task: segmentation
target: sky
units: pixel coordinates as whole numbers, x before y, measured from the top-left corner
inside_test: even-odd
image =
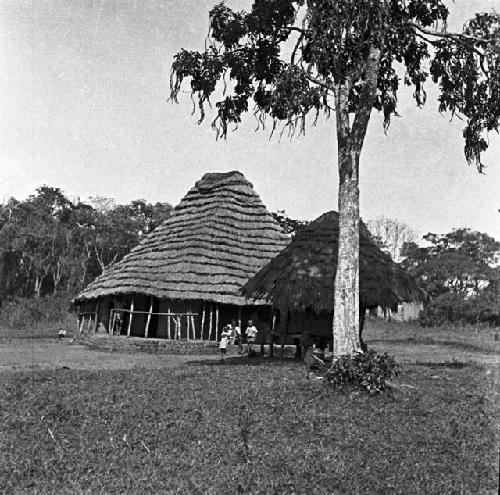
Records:
[[[205,172],[240,170],[250,181],[270,211],[285,210],[290,217],[311,220],[336,207],[338,186],[334,119],[319,121],[316,127],[308,127],[305,136],[291,139],[269,136],[269,131],[255,131],[256,121],[250,113],[228,139],[216,141],[209,119],[197,126],[189,93],[181,94],[179,106],[168,102],[170,64],[180,48],[203,50],[208,24],[208,12],[219,0],[0,0],[0,202],[12,196],[22,200],[44,184],[62,189],[70,198],[111,197],[121,204],[138,198],[176,204]],[[405,222],[422,235],[428,232],[445,233],[456,227],[469,227],[500,239],[500,135],[491,134],[489,151],[483,156],[487,174],[481,175],[465,162],[461,132],[464,123],[437,112],[436,90],[428,83],[428,102],[424,109],[417,108],[409,91],[403,91],[399,99],[399,118],[394,118],[388,133],[384,135],[381,116],[373,112],[361,160],[360,181],[361,216],[367,220],[382,215]],[[500,0],[457,0],[450,4],[450,29],[458,29],[474,12],[500,10]],[[248,4],[248,0],[234,0],[226,3],[239,9]]]

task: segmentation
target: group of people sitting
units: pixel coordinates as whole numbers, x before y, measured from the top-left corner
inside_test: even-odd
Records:
[[[225,360],[228,345],[238,345],[238,354],[243,354],[243,338],[241,330],[235,319],[231,322],[224,326],[221,333],[219,348],[221,355],[221,361]],[[253,347],[258,331],[252,320],[248,320],[244,335],[246,336],[247,344],[247,353],[250,358],[254,352]]]

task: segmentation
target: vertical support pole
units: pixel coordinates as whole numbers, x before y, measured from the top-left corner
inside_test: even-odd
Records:
[[[171,329],[170,312],[170,307],[168,304],[167,309],[167,331],[168,339],[171,340]]]
[[[215,332],[215,340],[218,340],[219,324],[219,306],[217,302],[216,304],[216,313]]]
[[[203,340],[203,334],[204,330],[205,318],[206,304],[204,301],[203,306],[202,312],[201,327],[200,340]]]
[[[131,331],[132,321],[133,317],[134,305],[134,300],[133,297],[130,305],[130,309],[128,326],[127,333],[127,337],[130,337]]]
[[[75,336],[79,333],[80,325],[80,305],[78,305],[77,310],[77,316],[76,327],[76,331]]]
[[[108,332],[111,336],[113,334],[114,322],[114,318],[115,314],[114,309],[110,309],[109,315],[108,326]]]
[[[176,318],[176,332],[177,340],[180,340],[181,338],[181,317],[178,315]]]
[[[90,331],[92,320],[92,313],[90,313],[89,316],[87,327],[87,332],[90,333]]]
[[[272,314],[272,320],[270,338],[269,347],[270,345],[269,353],[270,351],[270,357],[274,357],[274,334],[276,326],[276,313],[274,308],[273,307]]]
[[[242,330],[242,308],[240,305],[238,308],[238,325]]]
[[[196,333],[195,320],[194,315],[190,315],[189,317],[191,320],[192,338],[194,340],[196,340]]]
[[[210,303],[209,320],[209,332],[208,339],[209,341],[212,340],[212,329],[213,311],[213,305],[214,304]]]
[[[186,337],[188,342],[190,339],[190,318],[189,313],[191,312],[189,306],[188,308],[186,318]]]
[[[148,334],[150,322],[152,314],[153,308],[153,298],[151,295],[151,302],[149,311],[146,323],[145,332],[144,338],[148,338]]]
[[[290,315],[289,311],[287,311],[285,320],[283,323],[282,327],[281,344],[281,354],[280,356],[282,360],[284,356],[284,351],[285,339],[288,327]]]
[[[83,314],[83,317],[82,315],[79,329],[79,334],[82,334],[84,325],[85,323],[85,314]]]
[[[99,320],[99,314],[100,306],[99,299],[96,303],[95,318],[94,333],[97,333]]]

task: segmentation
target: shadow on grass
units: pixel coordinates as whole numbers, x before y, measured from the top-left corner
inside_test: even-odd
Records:
[[[433,368],[440,368],[459,369],[466,368],[485,369],[485,366],[482,364],[472,360],[465,361],[450,361],[436,362],[416,361],[415,363],[411,363],[412,366],[419,366]]]
[[[270,366],[298,366],[302,365],[302,361],[291,357],[284,357],[284,358],[264,356],[257,356],[250,358],[246,356],[229,356],[225,360],[203,359],[199,359],[187,362],[186,365],[203,365],[219,367],[234,366],[249,366],[256,367],[263,366],[261,367]]]
[[[402,339],[394,339],[390,338],[384,339],[375,339],[367,340],[368,345],[372,345],[378,343],[386,343],[408,345],[408,344],[415,345],[435,345],[448,346],[467,351],[476,351],[485,354],[500,354],[497,350],[485,347],[487,345],[478,345],[462,342],[447,340],[442,340],[430,338],[421,338],[410,337]]]

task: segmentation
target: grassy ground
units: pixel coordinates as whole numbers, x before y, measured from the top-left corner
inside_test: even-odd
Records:
[[[52,368],[0,372],[0,492],[15,493],[213,493],[387,494],[497,493],[499,450],[498,366],[449,359],[452,345],[424,344],[410,340],[421,338],[440,340],[437,334],[411,336],[408,325],[395,332],[395,326],[368,327],[367,340],[384,350],[392,345],[399,346],[403,362],[416,355],[413,364],[405,364],[398,382],[405,385],[393,396],[368,397],[361,394],[340,395],[327,389],[321,381],[306,380],[302,365],[292,360],[252,359],[235,358],[222,365],[206,357],[192,363],[192,355],[176,362],[174,357],[145,355],[134,363],[135,370],[124,370],[135,357],[103,353],[51,341],[0,341],[0,348],[19,349],[29,362],[29,346],[51,346],[67,360],[50,361]],[[424,351],[428,346],[441,348],[441,359],[431,363]],[[480,356],[499,356],[470,349],[466,352]],[[95,364],[80,370],[86,358]],[[59,367],[65,362],[71,369]]]
[[[339,395],[330,391],[319,381],[306,381],[298,363],[265,360],[253,366],[237,360],[233,365],[196,364],[173,370],[159,370],[87,372],[64,370],[25,373],[3,372],[0,388],[0,420],[3,428],[0,434],[0,485],[8,492],[65,493],[87,491],[98,493],[148,492],[193,493],[418,493],[425,494],[464,493],[496,493],[498,452],[498,427],[493,395],[494,377],[481,367],[406,366],[402,380],[407,385],[393,397],[383,395],[373,399],[361,394]]]

